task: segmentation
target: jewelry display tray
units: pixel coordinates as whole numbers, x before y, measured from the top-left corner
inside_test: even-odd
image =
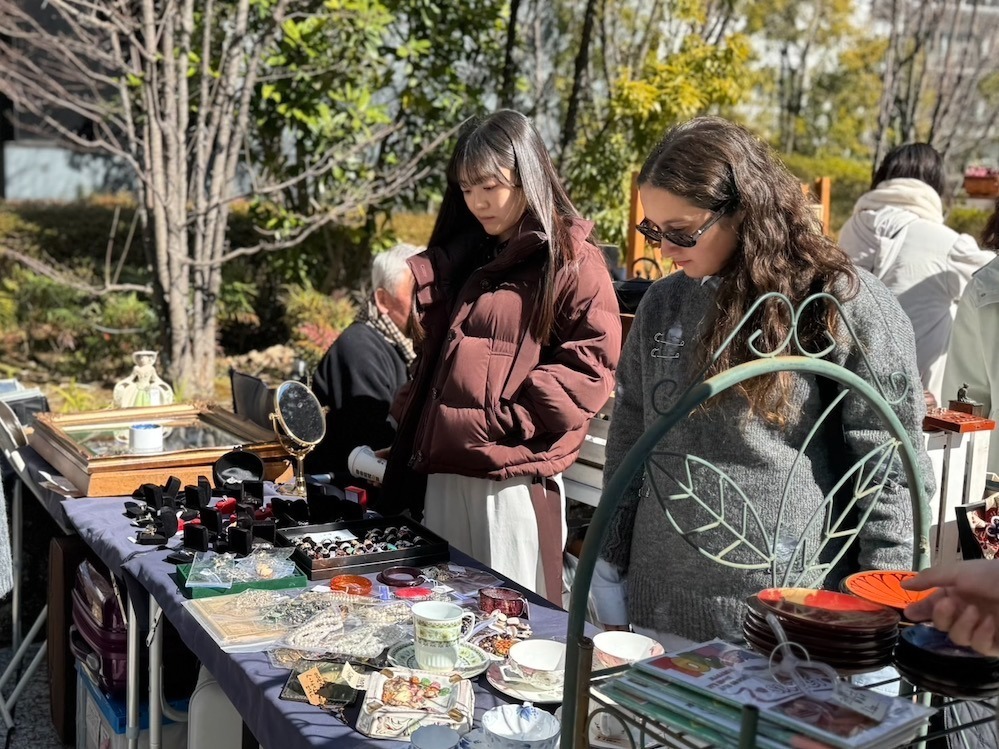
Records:
[[[277,545],[288,546],[295,545],[295,539],[307,536],[318,536],[335,531],[347,531],[362,539],[369,530],[408,527],[415,536],[422,536],[428,543],[408,548],[313,560],[297,547],[291,557],[300,569],[304,571],[310,580],[328,579],[341,574],[364,574],[375,573],[394,566],[410,566],[419,567],[450,561],[449,546],[445,540],[418,523],[407,518],[395,517],[342,522],[281,529],[276,532]]]

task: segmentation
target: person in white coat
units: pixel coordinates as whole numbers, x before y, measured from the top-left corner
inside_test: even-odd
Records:
[[[944,401],[956,398],[958,389],[967,387],[965,398],[984,404],[984,413],[993,420],[999,415],[999,257],[975,273],[959,303],[949,348],[943,385]],[[999,250],[999,199],[982,236],[982,245]],[[989,470],[999,472],[999,434],[991,435],[988,463]]]
[[[944,188],[944,169],[942,157],[927,143],[910,143],[895,148],[885,157],[872,182],[872,189],[859,199],[850,218],[841,230],[839,243],[858,266],[873,273],[894,293],[913,326],[917,349],[917,363],[924,390],[939,404],[953,396],[942,389],[948,347],[958,303],[974,272],[995,258],[995,253],[981,250],[973,237],[956,232],[945,225],[941,198]]]

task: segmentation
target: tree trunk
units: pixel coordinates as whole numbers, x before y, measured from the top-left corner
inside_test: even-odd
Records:
[[[508,22],[500,96],[500,105],[505,108],[512,108],[514,103],[514,96],[516,72],[515,64],[513,59],[517,41],[517,18],[520,4],[520,0],[510,0],[510,17]]]
[[[587,0],[579,49],[575,59],[573,82],[567,106],[566,116],[562,134],[559,162],[559,168],[563,164],[567,151],[574,140],[576,132],[580,97],[589,62],[589,50],[593,34],[597,1],[593,0]]]

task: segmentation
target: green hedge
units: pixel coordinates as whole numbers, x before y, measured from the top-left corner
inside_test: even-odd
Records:
[[[870,163],[833,156],[807,156],[794,154],[781,156],[790,171],[806,184],[811,185],[817,177],[831,177],[831,230],[835,236],[852,213],[854,205],[859,197],[869,190],[872,175]]]
[[[220,344],[226,356],[289,342],[310,359],[350,321],[353,308],[336,289],[348,278],[350,286],[365,275],[370,251],[362,228],[336,227],[315,234],[303,247],[278,253],[264,253],[235,260],[225,266],[223,288],[219,303]],[[160,346],[161,323],[150,300],[140,294],[112,294],[91,298],[36,274],[0,253],[0,360],[10,363],[33,361],[55,373],[82,381],[108,381],[119,377],[133,350]],[[102,286],[109,240],[113,246],[112,268],[116,268],[130,233],[134,232],[118,278],[123,283],[149,283],[151,270],[144,254],[134,203],[128,197],[104,196],[68,203],[0,201],[0,246],[70,269],[74,277],[95,286]],[[231,247],[247,246],[257,240],[247,206],[236,205],[231,215],[228,236]],[[299,304],[304,297],[315,300],[310,304]],[[304,335],[302,331],[318,331],[323,334]]]

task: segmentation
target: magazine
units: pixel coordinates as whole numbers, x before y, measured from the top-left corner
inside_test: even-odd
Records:
[[[686,690],[689,700],[678,694],[666,699],[659,693],[651,693],[636,687],[622,676],[613,677],[594,686],[594,690],[601,695],[618,703],[634,713],[662,723],[674,729],[721,746],[736,745],[739,739],[741,717],[737,709],[725,704],[721,712],[714,712],[709,708],[704,708],[696,701],[694,692]],[[792,745],[793,733],[780,728],[780,739],[775,740],[768,734],[758,733],[756,745],[761,749],[783,749]]]
[[[635,664],[634,671],[647,677],[632,679],[631,688],[644,688],[643,696],[657,695],[666,705],[676,707],[667,700],[676,697],[676,690],[663,689],[659,696],[656,682],[675,685],[715,699],[738,709],[749,704],[760,709],[761,734],[769,731],[764,724],[776,724],[842,749],[883,747],[917,731],[934,711],[908,700],[839,684],[834,693],[827,676],[818,671],[805,673],[808,694],[790,681],[779,681],[770,675],[766,659],[757,654],[726,642],[716,640],[697,645],[687,650],[655,657]]]

